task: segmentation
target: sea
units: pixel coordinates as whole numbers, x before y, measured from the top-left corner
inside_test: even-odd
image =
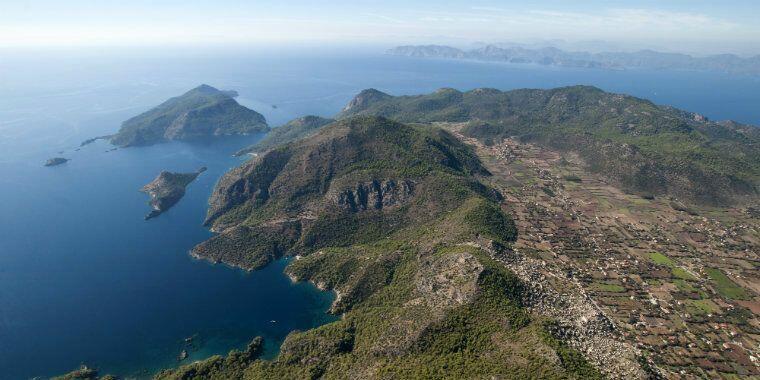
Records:
[[[288,260],[280,260],[260,271],[248,272],[191,258],[188,250],[213,235],[202,224],[212,188],[223,173],[248,159],[231,154],[261,138],[262,134],[200,142],[177,142],[115,150],[103,139],[80,148],[83,140],[116,132],[122,121],[203,83],[239,93],[238,102],[263,114],[273,127],[307,114],[332,117],[360,90],[372,87],[395,95],[427,93],[445,86],[463,90],[485,87],[501,89],[557,87],[578,84],[594,85],[608,91],[626,93],[702,114],[712,119],[731,119],[760,126],[760,77],[681,71],[575,69],[528,65],[387,56],[381,48],[300,46],[287,48],[278,47],[67,49],[0,49],[0,379],[26,379],[66,373],[84,364],[126,378],[147,378],[160,369],[177,366],[180,351],[188,349],[186,363],[245,347],[255,335],[265,337],[266,357],[273,358],[284,338],[291,332],[313,328],[340,318],[326,313],[335,296],[306,283],[293,283],[282,273]],[[150,209],[147,196],[138,190],[163,170],[189,172],[203,166],[209,169],[187,188],[186,196],[172,209],[149,221],[143,219]],[[55,168],[42,166],[48,158],[61,156],[72,160]]]

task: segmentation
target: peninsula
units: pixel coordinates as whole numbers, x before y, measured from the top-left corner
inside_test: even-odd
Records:
[[[193,173],[175,173],[166,171],[162,171],[155,179],[139,190],[151,196],[150,204],[153,209],[150,213],[145,216],[145,220],[156,217],[173,206],[184,196],[186,187],[207,169],[203,166],[199,170]]]
[[[760,376],[756,363],[758,343],[760,222],[756,217],[760,176],[760,133],[757,128],[732,122],[714,122],[701,115],[588,86],[575,86],[544,90],[525,89],[506,91],[484,88],[463,92],[448,87],[425,95],[395,96],[372,88],[359,93],[331,123],[295,123],[278,134],[276,145],[252,149],[260,154],[223,175],[211,194],[205,224],[217,233],[191,251],[194,257],[254,271],[281,257],[295,257],[284,270],[293,281],[307,281],[338,294],[329,311],[342,318],[314,329],[290,333],[274,358],[257,356],[258,338],[247,349],[158,372],[153,379],[352,378],[523,378],[561,379],[730,378]],[[197,173],[177,180],[180,193]],[[154,182],[173,181],[164,173]]]
[[[205,139],[217,136],[242,135],[269,131],[269,128],[263,115],[238,104],[235,100],[237,93],[233,91],[222,91],[207,85],[201,85],[180,96],[173,98],[146,112],[124,122],[118,132],[110,137],[110,143],[122,147],[150,145],[173,140]]]

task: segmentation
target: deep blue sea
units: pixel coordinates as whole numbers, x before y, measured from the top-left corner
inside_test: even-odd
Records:
[[[216,181],[227,170],[242,162],[230,154],[261,136],[222,139],[209,143],[174,143],[112,151],[104,140],[75,150],[85,138],[114,133],[123,120],[202,83],[240,92],[239,102],[264,114],[272,126],[306,114],[333,116],[358,91],[371,86],[393,94],[417,94],[448,86],[464,90],[480,87],[510,88],[544,88],[587,83],[611,91],[627,93],[704,114],[713,119],[731,119],[760,125],[760,78],[694,72],[581,70],[521,65],[391,57],[361,49],[323,50],[306,48],[296,51],[262,49],[75,51],[0,50],[0,378],[20,379],[64,373],[84,363],[121,376],[146,377],[158,369],[175,365],[185,337],[195,336],[198,349],[190,352],[190,361],[242,347],[257,334],[265,337],[270,357],[290,330],[305,329],[335,320],[326,311],[334,296],[306,284],[292,284],[283,273],[284,260],[253,274],[189,258],[187,250],[212,235],[201,225],[208,197]],[[151,221],[144,221],[148,198],[137,190],[163,170],[191,171],[205,165],[209,169],[188,187],[187,195],[172,209]],[[42,167],[45,160],[56,155],[72,159],[60,167]]]

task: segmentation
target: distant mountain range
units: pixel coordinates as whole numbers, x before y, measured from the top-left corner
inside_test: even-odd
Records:
[[[471,50],[463,50],[449,46],[435,45],[417,45],[413,46],[399,46],[389,50],[388,54],[399,56],[434,58],[463,59],[517,63],[529,63],[554,66],[568,67],[618,69],[634,68],[712,71],[736,74],[760,75],[760,55],[746,58],[731,54],[725,54],[697,57],[685,54],[660,52],[651,50],[643,50],[635,52],[601,52],[597,53],[565,51],[554,47],[530,48],[516,46],[504,47],[489,45]]]

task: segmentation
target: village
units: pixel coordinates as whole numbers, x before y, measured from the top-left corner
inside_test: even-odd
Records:
[[[610,373],[627,373],[626,362],[632,354],[644,359],[644,364],[668,379],[760,377],[760,221],[754,208],[709,209],[687,207],[676,199],[627,194],[601,178],[585,171],[583,164],[577,157],[548,150],[511,139],[489,146],[457,133],[457,126],[447,125],[461,139],[474,147],[492,175],[490,181],[504,196],[504,207],[510,211],[518,227],[518,239],[510,253],[501,260],[532,287],[527,304],[540,314],[547,315],[567,326],[558,333],[565,335],[594,362],[608,366]]]

